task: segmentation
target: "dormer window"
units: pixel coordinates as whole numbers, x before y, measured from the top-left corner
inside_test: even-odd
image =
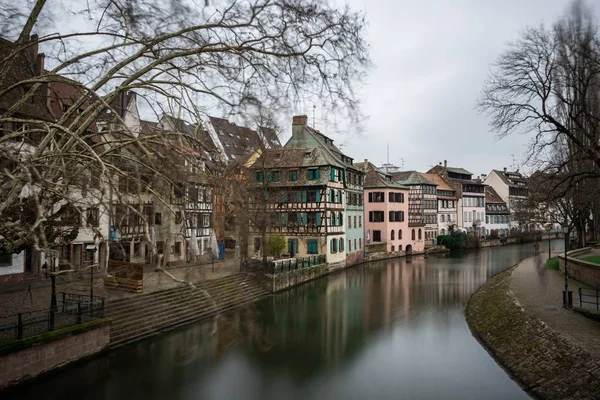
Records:
[[[306,159],[310,158],[311,154],[311,152],[305,152],[304,154],[304,158]]]

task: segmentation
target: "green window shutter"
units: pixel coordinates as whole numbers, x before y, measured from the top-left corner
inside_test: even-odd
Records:
[[[343,182],[344,180],[344,170],[340,170],[340,181]]]
[[[320,178],[319,169],[316,169],[315,172],[315,180],[318,180]]]
[[[331,167],[330,172],[330,181],[335,181],[335,168]]]
[[[296,202],[301,202],[302,200],[302,195],[301,191],[296,191]]]
[[[308,191],[304,190],[302,192],[302,202],[305,203],[307,202],[307,192]]]
[[[308,214],[307,212],[303,212],[302,215],[302,225],[307,225],[308,223]]]
[[[301,225],[301,213],[296,213],[296,223],[297,225]]]
[[[283,213],[282,216],[282,221],[283,225],[287,226],[288,224],[288,215],[287,213]]]
[[[315,192],[316,202],[319,203],[321,202],[321,193],[320,195],[321,191],[319,189],[315,190]]]
[[[320,212],[317,212],[316,215],[316,224],[317,226],[321,226],[321,224],[322,220],[321,222],[322,217]]]
[[[340,190],[338,190],[338,203],[341,203],[339,204],[343,203],[343,198],[342,191]]]

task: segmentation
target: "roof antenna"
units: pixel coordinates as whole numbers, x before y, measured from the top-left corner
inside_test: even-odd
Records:
[[[316,128],[315,114],[316,110],[316,105],[313,105],[313,128]]]
[[[387,164],[389,164],[389,142],[387,145]]]
[[[403,172],[404,168],[404,158],[399,159],[401,160],[401,169]]]
[[[512,161],[512,170],[515,171],[516,169],[516,160],[513,153],[512,155],[511,153]]]

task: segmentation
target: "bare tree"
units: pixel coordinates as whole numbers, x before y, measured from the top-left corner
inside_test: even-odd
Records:
[[[556,222],[570,222],[577,230],[580,241],[584,244],[590,211],[596,206],[590,200],[597,196],[596,183],[600,175],[600,40],[596,18],[581,0],[575,0],[567,14],[550,29],[542,27],[525,29],[519,40],[511,44],[508,49],[500,58],[485,85],[478,103],[479,109],[491,116],[491,126],[501,138],[516,133],[533,134],[526,161],[538,172],[535,194],[532,204],[524,204],[523,211],[536,210],[539,204],[545,204],[548,209],[559,210],[565,220]]]
[[[151,197],[174,214],[178,211],[171,200],[181,183],[182,165],[201,172],[202,157],[208,157],[206,146],[199,132],[189,135],[177,131],[143,132],[126,99],[134,91],[139,98],[138,107],[151,118],[159,119],[164,112],[198,122],[205,110],[202,106],[220,109],[228,113],[249,114],[258,107],[276,112],[290,106],[298,98],[318,97],[336,111],[344,111],[357,119],[358,102],[353,89],[369,63],[366,45],[363,38],[364,17],[348,8],[339,9],[326,2],[314,0],[267,0],[196,2],[192,0],[95,0],[73,4],[71,29],[53,25],[48,16],[61,14],[50,1],[38,0],[0,9],[4,16],[10,16],[0,31],[12,35],[13,41],[2,41],[0,64],[0,98],[12,100],[0,105],[0,124],[4,129],[0,142],[0,157],[3,161],[0,183],[0,232],[5,252],[17,252],[23,248],[52,249],[72,224],[71,214],[80,215],[95,207],[115,222],[112,204],[117,202],[127,207],[127,216],[141,220],[147,241],[152,242],[152,216],[142,206]],[[57,99],[61,109],[58,115],[30,112],[33,105],[39,112],[46,102],[48,88],[65,80],[77,90],[77,95],[67,101]],[[95,240],[106,241],[107,232],[97,228],[94,233]],[[24,67],[27,62],[28,73],[14,73]],[[90,191],[87,177],[97,183]]]

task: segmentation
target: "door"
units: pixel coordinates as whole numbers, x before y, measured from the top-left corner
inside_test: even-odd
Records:
[[[298,251],[298,239],[288,239],[288,252],[291,258],[295,257]]]
[[[33,270],[33,249],[29,249],[25,251],[25,273],[31,274]]]

